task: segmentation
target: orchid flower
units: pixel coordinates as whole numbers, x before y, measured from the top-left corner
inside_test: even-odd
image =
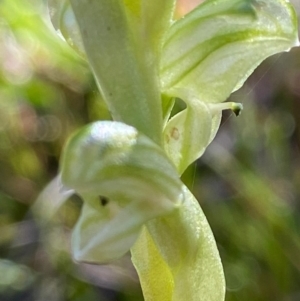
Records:
[[[50,14],[54,26],[71,46],[87,61],[94,75],[100,91],[109,108],[114,121],[99,121],[80,129],[69,140],[62,155],[60,172],[61,182],[65,189],[78,193],[83,198],[83,209],[73,232],[72,241],[73,254],[76,260],[97,263],[102,263],[118,258],[131,249],[132,259],[140,278],[145,300],[166,301],[198,300],[215,301],[225,300],[225,281],[221,262],[214,238],[207,221],[196,199],[180,180],[180,176],[188,166],[202,155],[217,133],[223,110],[230,109],[238,116],[242,108],[242,104],[225,102],[231,93],[240,88],[256,67],[269,56],[298,45],[296,14],[287,0],[207,0],[181,19],[173,20],[175,0],[69,0],[49,0]],[[186,104],[187,108],[170,118],[175,98],[181,98]]]

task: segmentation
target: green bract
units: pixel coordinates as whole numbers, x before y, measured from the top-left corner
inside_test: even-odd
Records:
[[[88,62],[99,86],[100,91],[111,112],[114,122],[97,122],[82,129],[70,139],[64,151],[61,163],[61,180],[63,185],[81,195],[84,203],[82,212],[73,234],[73,252],[77,260],[101,263],[121,256],[131,248],[133,261],[139,275],[146,300],[177,301],[190,300],[224,301],[225,285],[222,267],[213,235],[197,201],[179,179],[187,166],[200,157],[215,136],[220,124],[222,110],[231,109],[237,116],[243,107],[239,103],[223,103],[233,91],[237,90],[262,60],[275,53],[288,50],[298,44],[296,15],[287,0],[207,0],[179,21],[172,20],[175,0],[73,0],[67,1],[49,0],[50,12],[54,26],[64,37]],[[186,104],[186,109],[169,119],[175,98],[181,98]]]

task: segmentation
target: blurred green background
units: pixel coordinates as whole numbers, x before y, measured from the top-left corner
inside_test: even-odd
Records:
[[[86,64],[55,32],[50,23],[45,3],[40,0],[0,0],[0,301],[80,301],[143,300],[137,276],[131,264],[129,255],[109,265],[99,266],[74,263],[70,257],[69,236],[80,210],[81,201],[73,196],[47,225],[35,216],[32,206],[45,185],[57,174],[59,157],[67,137],[77,128],[91,121],[110,118]],[[244,87],[231,96],[231,100],[244,103],[244,112],[237,118],[225,112],[219,133],[202,158],[188,169],[182,178],[199,200],[215,234],[224,266],[227,282],[227,301],[300,301],[300,295],[300,104],[300,49],[294,49],[290,52],[274,56],[262,64],[250,78]],[[300,2],[293,0],[295,5],[300,17]]]

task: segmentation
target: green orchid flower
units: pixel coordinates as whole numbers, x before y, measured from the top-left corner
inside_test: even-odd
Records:
[[[83,128],[71,138],[64,151],[62,158],[61,176],[64,186],[73,189],[82,196],[85,202],[82,213],[73,233],[73,244],[74,256],[75,260],[102,263],[122,256],[128,251],[136,240],[144,223],[150,219],[169,212],[180,206],[183,200],[183,187],[175,168],[170,162],[164,151],[150,139],[132,127],[119,122],[102,121],[94,123]]]
[[[225,282],[221,262],[214,238],[207,221],[197,201],[180,180],[180,176],[188,166],[202,155],[217,133],[223,109],[231,109],[237,116],[243,108],[241,104],[224,102],[232,92],[240,88],[251,73],[268,56],[298,45],[296,14],[287,0],[208,0],[179,20],[172,20],[176,0],[73,0],[67,1],[49,0],[50,13],[54,26],[75,50],[88,61],[103,97],[113,117],[114,122],[100,121],[85,127],[72,136],[64,150],[61,162],[61,181],[64,187],[81,195],[84,202],[82,212],[73,232],[72,245],[75,260],[102,263],[120,257],[131,249],[133,262],[138,272],[146,300],[165,301],[199,300],[216,301],[224,300]],[[187,108],[170,118],[175,98],[181,98],[186,104]]]

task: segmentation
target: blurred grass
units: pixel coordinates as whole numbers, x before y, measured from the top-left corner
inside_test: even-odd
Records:
[[[74,53],[72,49],[59,39],[49,23],[44,3],[38,0],[1,0],[0,5],[0,216],[0,301],[51,300],[55,301],[104,300],[143,300],[136,275],[127,257],[115,263],[103,266],[77,265],[70,259],[69,244],[69,233],[80,209],[80,199],[72,198],[54,218],[52,227],[44,229],[33,217],[31,207],[44,186],[57,174],[59,156],[66,138],[77,128],[94,120],[110,118],[85,62]],[[300,50],[295,48],[289,53],[277,55],[264,62],[251,77],[245,86],[230,97],[234,101],[243,102],[245,109],[239,118],[225,114],[219,134],[204,156],[185,173],[184,180],[191,188],[201,203],[216,236],[225,270],[227,282],[227,301],[248,300],[300,301],[300,241],[299,237],[300,179]],[[298,10],[300,16],[299,3],[295,2]]]

